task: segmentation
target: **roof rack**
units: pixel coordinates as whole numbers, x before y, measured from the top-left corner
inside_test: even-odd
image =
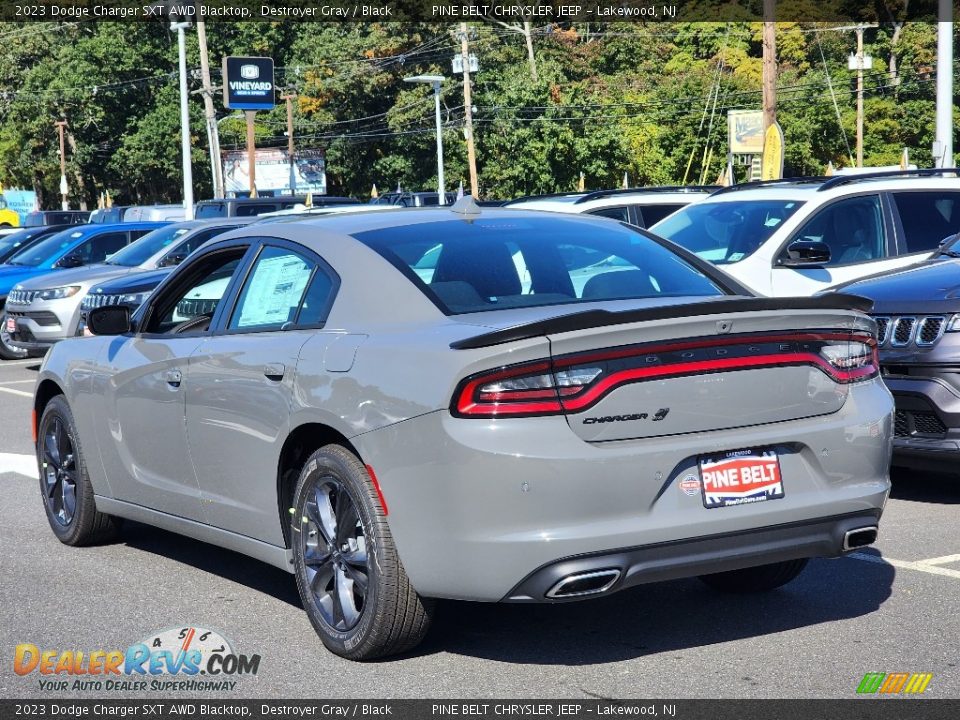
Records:
[[[760,187],[794,184],[822,183],[831,179],[824,176],[800,176],[798,177],[756,181],[752,181],[721,187],[712,194],[717,195],[732,192]]]
[[[818,191],[824,191],[835,187],[865,180],[904,177],[915,177],[944,176],[950,174],[960,177],[960,171],[956,168],[923,168],[919,169],[884,171],[834,176],[830,178],[818,188]]]
[[[676,185],[672,186],[659,186],[615,189],[592,191],[587,193],[575,201],[575,205],[593,200],[624,194],[649,193],[665,193],[710,192],[717,190],[720,186],[712,185]]]
[[[571,191],[569,192],[563,192],[539,194],[522,196],[506,201],[503,205],[508,205],[516,203],[544,199],[567,197],[583,195],[587,192],[585,191]]]

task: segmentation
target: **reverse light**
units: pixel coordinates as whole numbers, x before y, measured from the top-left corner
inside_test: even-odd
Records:
[[[808,366],[818,369],[840,385],[868,380],[878,375],[879,363],[876,340],[869,333],[844,331],[802,331],[793,333],[758,333],[733,336],[702,338],[670,343],[647,343],[594,350],[509,366],[469,376],[458,385],[451,406],[451,413],[458,417],[491,418],[553,415],[586,410],[615,389],[627,384],[695,375],[763,368]]]
[[[61,287],[46,289],[38,291],[35,298],[42,300],[53,300],[71,297],[77,293],[82,288],[79,286],[65,286]]]

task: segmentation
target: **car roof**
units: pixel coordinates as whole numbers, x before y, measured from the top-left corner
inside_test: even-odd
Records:
[[[855,173],[825,177],[790,178],[773,181],[744,183],[719,189],[710,196],[708,202],[723,202],[764,199],[791,200],[811,200],[817,198],[827,199],[839,196],[872,192],[917,191],[943,189],[960,190],[960,178],[939,175],[889,172]]]

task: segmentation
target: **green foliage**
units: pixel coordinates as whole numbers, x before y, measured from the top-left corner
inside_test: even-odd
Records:
[[[673,22],[531,26],[537,77],[532,76],[522,24],[472,24],[471,47],[481,67],[472,80],[477,156],[481,193],[494,197],[575,189],[582,172],[587,188],[619,187],[626,172],[633,185],[715,180],[726,163],[726,111],[761,107],[761,25],[732,3],[733,23]],[[73,201],[91,205],[105,189],[119,202],[177,201],[180,196],[180,131],[176,36],[162,23],[10,24],[3,28],[4,51],[0,56],[0,183],[37,189],[45,206],[57,205],[60,168],[55,120],[68,119],[67,173]],[[379,189],[432,189],[437,181],[433,98],[430,86],[403,82],[416,74],[445,74],[441,98],[446,183],[468,185],[462,79],[451,74],[450,60],[459,47],[456,24],[328,23],[211,23],[207,28],[214,85],[219,82],[220,59],[227,54],[270,55],[277,61],[277,88],[296,91],[294,135],[298,147],[325,150],[330,191],[365,196],[375,182]],[[785,167],[787,174],[820,174],[828,163],[848,166],[855,141],[855,81],[845,62],[855,43],[855,34],[809,23],[778,23],[779,78],[778,118],[785,131]],[[934,119],[936,27],[931,23],[903,23],[880,0],[856,10],[866,19],[880,19],[880,27],[866,31],[866,44],[875,66],[866,75],[865,163],[895,164],[906,146],[914,163],[929,165]],[[210,195],[209,160],[200,95],[190,95],[194,183],[198,198]],[[256,145],[285,147],[286,111],[282,102],[273,111],[257,113]],[[245,146],[245,123],[225,109],[216,101],[223,150]],[[846,1],[798,0],[809,14],[828,13]],[[187,31],[189,66],[199,67],[195,31]],[[199,79],[190,76],[190,91],[199,90]]]

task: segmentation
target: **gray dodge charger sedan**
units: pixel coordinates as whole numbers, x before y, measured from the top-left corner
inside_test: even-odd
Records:
[[[839,294],[801,299],[754,297],[723,273],[669,242],[614,220],[477,206],[466,198],[450,208],[412,209],[251,225],[216,238],[178,267],[131,317],[126,307],[98,307],[88,317],[93,336],[56,344],[42,365],[36,390],[34,427],[45,511],[55,535],[68,546],[111,539],[125,517],[238,551],[294,573],[306,611],[325,646],[344,657],[364,660],[407,650],[423,639],[437,598],[546,603],[598,597],[642,583],[697,575],[718,591],[769,591],[797,577],[810,557],[836,556],[873,542],[889,486],[892,398],[877,376],[876,342],[867,300]]]

